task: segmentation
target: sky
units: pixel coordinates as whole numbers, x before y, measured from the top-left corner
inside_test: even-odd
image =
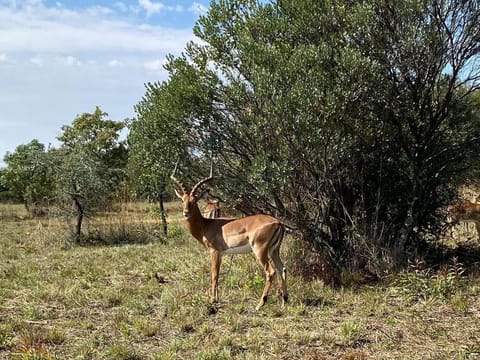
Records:
[[[0,0],[0,167],[5,166],[3,159],[6,152],[13,152],[18,145],[29,143],[34,138],[46,145],[58,145],[56,138],[61,132],[61,125],[70,125],[77,116],[85,112],[92,113],[97,105],[109,115],[107,119],[118,120],[134,117],[134,107],[145,93],[144,83],[166,80],[167,76],[163,66],[167,54],[181,54],[187,42],[194,39],[192,28],[198,16],[206,12],[210,0],[58,0]]]

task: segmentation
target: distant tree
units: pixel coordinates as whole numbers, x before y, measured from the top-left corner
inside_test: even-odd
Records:
[[[4,182],[3,178],[5,173],[6,173],[6,169],[4,168],[0,168],[0,192],[4,192],[9,190]]]
[[[73,120],[72,125],[61,126],[63,133],[57,138],[61,143],[61,147],[52,153],[56,166],[57,181],[59,194],[63,197],[67,196],[73,203],[76,210],[77,222],[76,220],[75,235],[78,241],[81,237],[81,232],[84,216],[100,206],[104,206],[110,202],[114,193],[125,176],[126,148],[123,143],[119,141],[119,133],[125,126],[124,122],[104,119],[109,115],[97,107],[93,113],[83,113]]]
[[[2,171],[0,183],[11,192],[12,196],[22,201],[26,208],[30,213],[31,205],[37,205],[41,203],[46,199],[53,197],[55,190],[54,176],[52,170],[49,166],[47,154],[45,150],[45,146],[34,138],[30,143],[18,146],[13,153],[7,153],[4,158],[7,167]]]
[[[170,198],[173,192],[170,182],[170,175],[177,160],[181,160],[185,163],[188,158],[187,147],[190,127],[187,123],[189,110],[186,106],[176,107],[180,100],[175,97],[181,93],[172,89],[183,86],[175,80],[174,76],[169,83],[155,83],[146,85],[147,90],[141,101],[135,106],[137,117],[130,122],[128,139],[129,151],[129,162],[128,166],[131,182],[136,192],[152,200],[158,202],[161,216],[163,233],[167,235],[168,227],[164,204],[165,200]]]
[[[10,194],[8,188],[4,182],[3,178],[6,171],[6,169],[2,168],[0,168],[0,202],[10,200]]]

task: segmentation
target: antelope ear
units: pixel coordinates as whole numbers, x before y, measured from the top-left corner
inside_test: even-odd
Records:
[[[180,198],[183,202],[183,194],[181,193],[176,189],[174,189],[175,193],[179,199]]]

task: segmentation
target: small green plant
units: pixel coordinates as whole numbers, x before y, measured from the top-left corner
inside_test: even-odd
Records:
[[[339,335],[342,341],[348,346],[352,346],[360,342],[364,335],[364,331],[363,326],[359,323],[350,321],[342,324],[339,331]]]
[[[265,283],[265,279],[261,276],[257,274],[252,278],[250,279],[246,282],[245,287],[248,289],[260,289],[264,287]]]
[[[169,225],[168,230],[168,234],[167,238],[172,241],[176,243],[182,243],[186,240],[184,239],[189,239],[190,235],[186,232],[185,228],[181,226],[178,222],[171,222]]]
[[[160,352],[155,354],[154,356],[154,360],[173,360],[177,358],[175,352],[168,350],[160,350]]]
[[[140,332],[140,334],[144,337],[151,337],[155,336],[159,334],[161,329],[159,324],[145,319],[141,319],[136,322],[135,325],[136,330]]]
[[[459,312],[464,314],[468,312],[469,308],[469,303],[468,299],[463,292],[462,292],[454,294],[449,301],[449,302],[453,307],[455,309]]]
[[[392,326],[394,326],[396,323],[397,322],[395,318],[391,317],[388,317],[386,320],[386,324]]]
[[[160,219],[162,215],[159,206],[155,205],[151,205],[144,211],[147,213],[149,217],[157,219]]]
[[[226,360],[231,359],[230,350],[223,348],[224,349],[214,348],[208,350],[202,351],[196,355],[195,359],[200,360]]]
[[[121,360],[139,360],[143,358],[137,353],[135,349],[130,346],[122,345],[114,345],[107,351],[109,358]]]
[[[9,336],[13,331],[10,326],[7,326],[7,324],[0,324],[0,351],[7,348],[9,341],[10,336]]]
[[[118,291],[107,291],[102,294],[104,304],[107,308],[111,308],[119,306],[123,303],[124,299],[124,295],[122,294]]]
[[[53,359],[48,350],[44,345],[38,347],[29,349],[27,350],[22,350],[21,348],[20,352],[24,354],[20,355],[19,359],[24,360],[51,360]]]

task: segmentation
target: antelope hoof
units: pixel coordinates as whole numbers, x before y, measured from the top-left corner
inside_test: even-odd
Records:
[[[268,297],[267,296],[263,296],[256,308],[257,312],[263,305],[265,305],[266,302]]]
[[[217,308],[216,304],[212,303],[208,308],[207,312],[209,316],[210,315],[213,315],[217,313],[218,311],[218,306]]]

